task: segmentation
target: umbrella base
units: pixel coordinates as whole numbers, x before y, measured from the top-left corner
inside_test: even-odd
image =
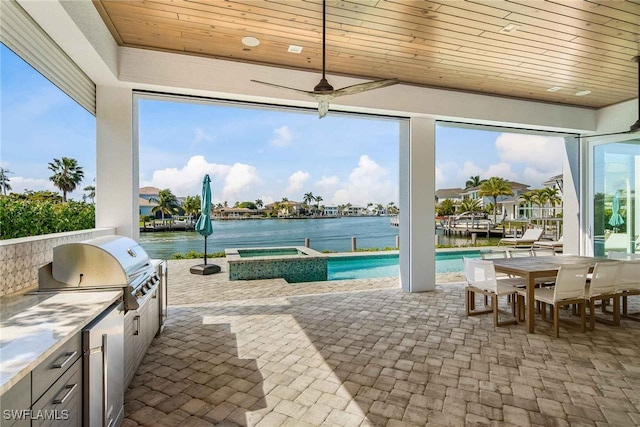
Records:
[[[217,273],[221,271],[221,267],[217,265],[213,264],[201,264],[190,267],[190,271],[192,274],[207,275],[213,274]]]

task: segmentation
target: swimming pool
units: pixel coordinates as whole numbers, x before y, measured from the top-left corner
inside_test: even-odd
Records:
[[[332,256],[328,258],[328,280],[343,280],[364,278],[387,277],[399,276],[399,254],[385,254],[380,255]],[[436,273],[442,273],[463,272],[463,257],[476,258],[481,258],[481,250],[465,250],[463,251],[456,251],[436,252]]]

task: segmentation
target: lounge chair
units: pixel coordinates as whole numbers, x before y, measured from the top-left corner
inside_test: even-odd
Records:
[[[531,229],[527,229],[524,234],[520,237],[502,238],[499,242],[498,246],[503,245],[509,245],[515,247],[521,247],[532,248],[534,243],[538,241],[542,237],[543,229],[539,228],[533,228]]]
[[[561,237],[556,241],[547,241],[543,240],[532,243],[534,248],[546,249],[550,249],[554,251],[554,252],[558,250],[558,249],[562,250],[563,248],[563,236],[559,236]]]
[[[604,245],[607,252],[630,252],[630,248],[631,244],[630,236],[626,233],[610,233],[605,237],[605,241]]]

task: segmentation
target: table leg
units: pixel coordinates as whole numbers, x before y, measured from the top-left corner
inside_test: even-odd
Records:
[[[529,333],[534,333],[535,329],[535,303],[534,294],[535,282],[535,278],[529,274],[526,278],[527,280],[527,288],[526,286],[527,293],[526,308],[527,306],[526,314],[527,312],[526,321],[527,327]]]

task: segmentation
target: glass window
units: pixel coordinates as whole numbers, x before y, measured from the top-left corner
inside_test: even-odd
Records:
[[[640,211],[635,192],[640,185],[640,140],[610,143],[593,146],[594,170],[593,181],[594,195],[594,255],[599,256],[607,256],[611,251],[631,253],[640,252],[640,240],[638,234],[640,230],[637,225],[640,220]]]

